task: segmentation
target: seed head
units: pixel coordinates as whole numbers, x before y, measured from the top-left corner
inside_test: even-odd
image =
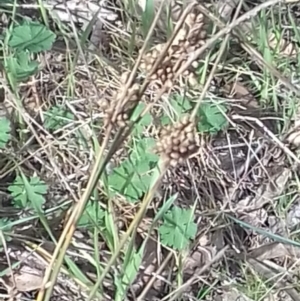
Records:
[[[138,103],[140,98],[139,93],[139,85],[135,82],[127,91],[124,91],[126,82],[127,82],[130,73],[123,73],[120,78],[121,86],[119,90],[112,93],[110,100],[106,100],[102,102],[102,108],[104,112],[104,119],[106,125],[111,124],[115,126],[124,127],[128,124],[129,119],[131,115],[132,111]],[[124,93],[125,92],[125,96],[122,102],[122,98]]]
[[[182,120],[173,125],[169,125],[163,128],[160,133],[160,138],[157,144],[156,148],[156,152],[162,156],[171,166],[175,166],[182,163],[189,157],[197,151],[197,134],[196,129],[195,122],[190,120],[189,116],[185,116]]]
[[[207,36],[207,28],[203,14],[196,7],[195,10],[188,15],[182,27],[178,32],[160,65],[151,76],[151,80],[160,86],[165,85],[172,87],[174,83],[174,78],[177,71],[185,64],[190,53],[193,52],[204,44]],[[160,44],[155,46],[143,56],[140,66],[140,68],[143,72],[148,73],[152,70],[156,60],[164,48],[165,44]],[[194,61],[188,69],[184,71],[182,75],[191,86],[198,84],[196,72],[199,66],[199,62]]]

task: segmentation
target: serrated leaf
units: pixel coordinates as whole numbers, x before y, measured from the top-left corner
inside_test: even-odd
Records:
[[[0,117],[0,148],[4,148],[7,142],[9,141],[10,137],[10,133],[11,129],[10,122],[7,118],[3,117]]]
[[[228,122],[222,112],[226,112],[226,108],[225,107],[221,105],[211,104],[203,104],[200,108],[199,112],[200,116],[200,121],[198,124],[198,130],[201,132],[215,132],[220,130],[227,126]]]
[[[161,117],[161,123],[163,126],[168,125],[171,123],[171,119],[167,116],[165,115]]]
[[[147,106],[143,103],[139,103],[135,109],[132,115],[132,120],[135,120],[143,111],[146,107]],[[152,119],[153,119],[150,113],[146,113],[141,119],[139,122],[139,124],[144,126],[148,126],[152,123]]]
[[[135,167],[134,165],[135,172],[139,174],[143,174],[149,171],[149,162],[140,160],[141,161],[136,162],[138,163]]]
[[[139,140],[135,145],[133,150],[129,158],[125,161],[109,175],[108,180],[108,184],[112,192],[117,192],[125,196],[128,201],[133,202],[137,201],[148,189],[151,183],[151,175],[153,167],[157,164],[159,157],[149,151],[154,145],[155,141],[151,138],[145,138]]]
[[[18,175],[13,183],[13,184],[8,187],[8,191],[11,192],[11,196],[13,197],[15,205],[20,208],[25,208],[27,204],[27,194],[25,188],[25,186],[21,177],[19,176]]]
[[[135,188],[132,184],[133,173],[132,172],[132,167],[129,167],[129,172],[126,163],[128,163],[129,162],[125,162],[119,167],[114,169],[113,173],[108,177],[108,184],[111,192],[111,196],[112,196],[117,192],[125,196],[130,202],[134,202],[138,199],[141,194],[141,192]]]
[[[151,138],[142,138],[144,139],[139,139],[137,143],[136,143],[132,152],[130,155],[130,160],[136,164],[137,166],[137,162],[141,161],[145,161],[149,164],[152,162],[156,163],[157,162],[159,157],[151,151],[154,148],[155,144],[155,139]]]
[[[50,50],[57,36],[45,26],[39,23],[35,22],[28,22],[17,26],[13,28],[12,32],[10,34],[10,38],[8,42],[8,45],[13,48],[17,49],[20,51],[27,50],[31,52],[31,53],[35,53],[43,51]]]
[[[158,229],[160,234],[162,243],[175,249],[180,250],[184,249],[188,246],[189,240],[195,238],[197,230],[197,225],[193,222],[194,218],[193,213],[191,209],[182,209],[178,207],[174,207],[164,215],[164,222]]]
[[[23,51],[24,52],[17,53],[13,56],[9,57],[5,60],[5,69],[6,71],[14,82],[15,83],[22,81],[24,81],[29,78],[28,77],[33,75],[37,72],[38,68],[38,63],[35,61],[31,61],[27,52]]]
[[[9,192],[10,191],[13,198],[16,206],[22,208],[26,208],[28,204],[31,208],[37,208],[41,210],[43,204],[44,204],[45,200],[43,195],[47,193],[48,186],[42,181],[37,177],[31,177],[29,182],[25,176],[23,177],[17,176],[13,184],[8,187]]]
[[[38,194],[46,194],[47,192],[48,186],[44,183],[46,182],[42,181],[37,177],[31,177],[30,182],[30,184],[33,188],[34,186],[34,192]]]
[[[150,185],[151,177],[150,175],[146,174],[141,174],[135,173],[133,178],[132,179],[131,183],[134,188],[142,192],[141,194],[147,191]]]
[[[126,161],[119,167],[115,169],[108,179],[108,183],[111,191],[113,192],[117,192],[125,196],[129,202],[134,202],[138,201],[141,196],[147,191],[150,186],[151,182],[151,167],[148,162],[142,161],[136,161],[134,165],[131,161]]]

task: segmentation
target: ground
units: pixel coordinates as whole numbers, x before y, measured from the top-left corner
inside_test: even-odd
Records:
[[[300,300],[298,279],[300,199],[299,194],[299,54],[299,1],[195,1],[100,1],[19,1],[0,1],[1,22],[0,179],[0,260],[0,300],[241,300]]]

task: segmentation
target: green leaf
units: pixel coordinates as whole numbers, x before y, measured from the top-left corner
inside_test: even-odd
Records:
[[[10,137],[10,130],[11,132],[10,122],[7,118],[3,117],[0,117],[0,148],[4,148],[7,142],[9,141]]]
[[[17,176],[13,184],[8,187],[8,191],[12,192],[11,193],[12,198],[13,197],[15,205],[20,208],[25,208],[27,204],[27,195],[23,181],[21,177],[19,176]]]
[[[135,123],[135,126],[133,131],[133,135],[137,136],[142,134],[145,128],[151,124],[153,119],[150,113],[149,112],[145,114],[138,123]],[[145,109],[146,105],[143,103],[139,103],[137,107],[135,109],[132,115],[131,119],[134,120],[138,117],[141,112]]]
[[[108,203],[108,210],[104,211],[104,224],[103,228],[104,238],[108,247],[111,252],[114,252],[119,244],[119,238],[118,227],[115,222],[115,219],[113,213],[114,212],[112,203],[110,200]]]
[[[193,107],[190,101],[183,95],[177,95],[177,94],[171,99],[170,100],[170,104],[172,108],[172,109],[176,114],[178,118],[180,118],[185,114],[190,111]],[[165,115],[161,117],[161,122],[163,125],[167,125],[171,123],[171,119],[167,116]]]
[[[32,53],[37,53],[42,51],[51,50],[52,45],[56,38],[56,35],[45,26],[39,23],[35,22],[25,22],[24,24],[14,27],[10,34],[10,38],[8,42],[9,46],[16,49],[20,51],[27,50]]]
[[[150,28],[155,16],[155,0],[145,0],[145,6],[143,10],[142,19],[142,28],[144,37],[146,37],[147,34]]]
[[[223,116],[222,112],[226,113],[226,109],[225,107],[221,105],[211,104],[202,104],[199,110],[200,123],[199,121],[198,126],[198,130],[201,132],[216,132],[222,129],[227,126],[228,122],[224,115]]]
[[[155,147],[155,139],[151,138],[142,138],[144,139],[139,139],[135,145],[133,150],[131,154],[130,155],[130,160],[136,164],[136,165],[141,161],[146,161],[149,165],[151,162],[156,163],[158,160],[158,156],[150,151]]]
[[[15,205],[20,208],[26,208],[28,205],[33,208],[38,208],[40,211],[45,201],[44,196],[47,192],[48,187],[43,180],[42,182],[38,177],[31,177],[29,183],[26,177],[17,176],[13,184],[8,187],[8,189],[11,193],[14,200]]]
[[[114,170],[114,172],[110,175],[108,179],[108,183],[112,192],[118,192],[126,197],[128,201],[133,202],[135,202],[142,196],[143,192],[135,183],[140,182],[139,176],[138,175],[134,173],[134,166],[129,164],[125,170],[125,164],[129,162],[126,162]],[[138,184],[142,185],[141,183]]]
[[[8,218],[0,218],[0,231],[4,231],[6,232],[10,231],[12,227],[11,226],[10,222]]]
[[[190,110],[192,109],[192,105],[190,101],[183,95],[177,95],[172,99],[171,98],[170,102],[172,106],[172,107],[179,116],[181,116],[186,113]]]
[[[143,103],[139,103],[135,109],[132,115],[132,120],[135,120],[143,111],[146,107],[147,106]],[[148,126],[152,123],[152,119],[153,119],[150,113],[146,113],[141,119],[139,123],[140,125],[144,126]]]
[[[5,59],[5,69],[13,83],[24,81],[37,72],[38,68],[38,63],[35,61],[31,61],[29,57],[29,53],[24,51],[22,52],[16,53],[15,56],[11,56]]]
[[[161,123],[163,126],[168,125],[171,123],[171,119],[167,116],[166,115],[162,116],[160,120],[161,120]]]
[[[73,114],[67,110],[66,110],[64,106],[58,105],[60,106],[54,106],[50,108],[47,112],[45,112],[44,126],[46,129],[55,131],[65,126],[75,119]]]
[[[135,279],[138,274],[139,270],[141,266],[144,252],[144,246],[142,245],[137,253],[134,247],[130,250],[129,251],[128,249],[126,254],[127,258],[124,259],[124,263],[122,268],[123,274],[123,275],[120,280],[120,276],[116,273],[114,278],[116,287],[117,288],[114,300],[119,301],[124,300],[124,298],[128,289]]]
[[[193,222],[194,218],[193,211],[190,209],[182,209],[178,207],[174,207],[164,215],[164,223],[160,226],[158,230],[161,238],[162,243],[166,245],[175,248],[173,249],[181,250],[187,247],[190,239],[194,239],[197,231],[197,225]]]
[[[89,201],[85,209],[78,222],[78,226],[86,226],[91,225],[93,226],[94,224],[98,225],[99,223],[103,223],[103,221],[105,213],[97,202],[93,201]]]
[[[159,158],[157,155],[151,153],[150,150],[154,145],[155,141],[151,138],[145,138],[137,141],[132,152],[127,160],[124,161],[119,167],[115,168],[113,172],[108,177],[108,184],[113,196],[116,191],[124,196],[125,196],[128,201],[132,202],[136,202],[148,189],[150,187],[152,170],[157,163]]]
[[[131,252],[130,260],[129,260],[127,265],[125,266],[123,279],[122,283],[128,287],[131,285],[137,275],[142,262],[143,255],[144,251],[144,247],[141,247],[139,251],[137,252],[135,251]]]

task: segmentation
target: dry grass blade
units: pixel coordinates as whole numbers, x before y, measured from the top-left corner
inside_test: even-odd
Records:
[[[289,156],[294,159],[294,161],[298,164],[300,164],[300,159],[282,142],[262,123],[259,119],[252,117],[246,117],[247,119],[255,122],[258,126],[262,128],[265,133]],[[244,116],[236,115],[234,117],[233,115],[233,120],[241,120],[245,118]],[[294,168],[296,168],[297,164]]]
[[[162,263],[159,268],[155,273],[155,276],[152,276],[152,277],[144,288],[140,295],[137,297],[136,301],[143,301],[147,293],[151,288],[156,279],[156,275],[158,275],[162,272],[169,262],[173,255],[171,251]]]
[[[225,5],[232,2],[225,17],[226,24],[211,13],[216,11],[215,3],[200,4],[197,0],[171,1],[156,0],[155,13],[148,17],[150,8],[146,7],[141,19],[133,0],[108,2],[115,18],[104,22],[101,51],[94,51],[88,60],[78,58],[83,52],[83,43],[94,44],[90,34],[94,21],[86,31],[72,16],[73,10],[65,0],[61,0],[70,21],[56,23],[65,41],[66,52],[56,59],[57,50],[51,49],[37,55],[37,63],[46,61],[29,82],[21,81],[11,88],[7,83],[2,90],[11,91],[7,100],[17,112],[21,127],[11,115],[2,124],[9,129],[1,136],[9,138],[1,151],[4,155],[0,178],[4,182],[0,195],[10,207],[17,207],[18,172],[26,180],[37,175],[46,189],[40,207],[28,208],[38,212],[27,217],[27,204],[22,200],[21,212],[6,210],[14,216],[5,215],[6,208],[0,208],[0,228],[8,243],[3,242],[2,258],[7,257],[5,275],[14,282],[14,259],[7,251],[21,236],[18,231],[30,222],[43,223],[37,238],[29,232],[23,242],[27,246],[32,242],[45,242],[44,250],[35,248],[34,253],[44,258],[43,272],[30,292],[20,287],[26,297],[32,294],[40,301],[49,301],[53,299],[77,300],[79,292],[83,300],[151,300],[155,298],[163,301],[215,299],[215,293],[225,296],[226,289],[243,293],[251,300],[262,300],[251,295],[252,284],[250,277],[256,274],[259,282],[270,295],[288,285],[296,285],[290,279],[297,271],[275,266],[275,286],[246,264],[248,259],[267,262],[273,256],[283,265],[299,259],[292,256],[278,259],[275,255],[298,249],[300,244],[294,238],[299,219],[298,208],[290,218],[288,208],[299,200],[297,170],[300,160],[291,144],[300,141],[296,132],[284,139],[287,128],[285,122],[300,106],[293,92],[299,82],[294,65],[296,58],[281,57],[265,38],[272,32],[291,41],[299,40],[298,25],[290,29],[287,17],[291,9],[290,23],[298,17],[293,5],[286,5],[300,0],[267,0],[258,4],[235,0],[219,2]],[[266,241],[279,241],[273,253],[257,247]],[[61,121],[61,125],[49,126],[53,114]],[[61,285],[66,278],[73,281],[72,290]],[[106,9],[106,3],[103,10],[91,15],[95,21],[103,13]],[[234,255],[234,270],[225,258]],[[275,66],[290,78],[294,86],[278,72]],[[241,281],[250,289],[246,292],[239,287]],[[8,56],[13,55],[15,50],[8,45]],[[68,49],[69,38],[76,47]],[[245,23],[248,29],[246,38],[243,32]],[[255,248],[264,254],[251,253]],[[27,104],[33,99],[32,111]],[[285,273],[282,283],[276,281]],[[294,224],[290,227],[288,219],[293,219]],[[39,215],[40,210],[45,216],[44,221]],[[172,20],[173,9],[178,13]],[[166,15],[160,20],[164,7]]]
[[[0,80],[1,83],[4,88],[9,95],[13,102],[11,105],[22,117],[26,124],[42,149],[46,152],[50,159],[51,157],[51,156],[46,147],[41,140],[33,125],[34,123],[35,125],[35,120],[30,116],[20,104],[21,102],[18,96],[19,95],[13,95],[8,86],[7,83],[2,80]],[[76,195],[75,195],[73,190],[71,189],[64,176],[55,162],[51,159],[50,162],[53,167],[60,176],[61,181],[62,181],[74,199],[75,200],[77,201]]]

